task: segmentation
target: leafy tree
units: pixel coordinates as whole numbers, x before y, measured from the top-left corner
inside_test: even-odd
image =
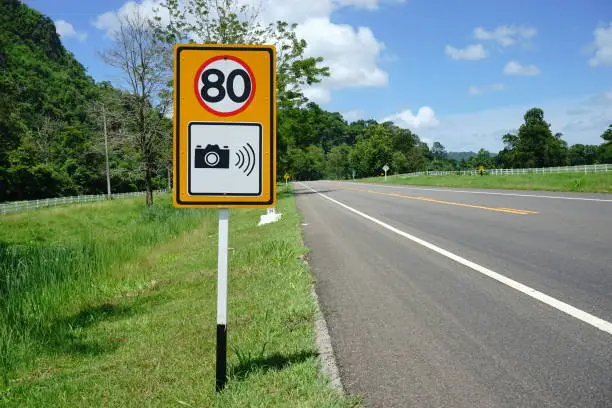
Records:
[[[445,147],[439,142],[434,142],[431,150],[431,154],[432,154],[434,159],[443,160],[447,159],[447,153]]]
[[[389,127],[384,124],[369,124],[365,130],[363,137],[359,140],[351,151],[350,156],[351,167],[355,169],[360,176],[371,176],[381,174],[383,165],[391,163],[393,152],[391,135],[389,131]]]
[[[468,160],[468,167],[473,169],[482,166],[486,168],[495,168],[495,159],[491,155],[491,153],[484,149],[480,149],[477,154]]]
[[[409,167],[409,163],[408,159],[405,154],[400,151],[396,151],[392,153],[391,167],[391,171],[396,174],[408,172]]]
[[[601,137],[604,141],[604,143],[612,143],[612,124],[610,124],[606,130],[602,133]]]
[[[322,149],[317,146],[311,145],[304,149],[292,147],[288,149],[288,171],[296,180],[316,180],[322,178],[325,173],[325,155]]]
[[[597,161],[598,157],[598,146],[590,145],[577,144],[570,147],[568,151],[567,158],[567,165],[588,165],[593,164]]]
[[[504,149],[499,155],[498,159],[499,163],[505,167],[545,167],[565,164],[567,151],[567,146],[566,142],[562,140],[562,134],[558,133],[554,135],[550,129],[550,124],[544,120],[544,111],[539,108],[532,108],[525,113],[524,118],[524,123],[521,125],[517,134],[505,134],[502,139],[505,145]]]
[[[612,163],[612,124],[602,133],[601,137],[604,141],[600,146],[598,150],[598,154],[599,158],[602,163]]]
[[[346,143],[338,146],[334,146],[327,155],[328,173],[330,176],[336,179],[345,179],[350,177],[352,169],[350,163],[350,148]]]

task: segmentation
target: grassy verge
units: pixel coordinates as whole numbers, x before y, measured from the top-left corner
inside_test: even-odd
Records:
[[[39,211],[1,219],[3,272],[16,270],[22,261],[29,265],[29,273],[52,266],[53,278],[41,277],[36,284],[21,283],[18,297],[33,300],[12,303],[25,310],[38,310],[40,315],[33,314],[38,325],[32,338],[15,336],[11,347],[35,345],[34,352],[21,351],[29,364],[12,364],[8,380],[0,390],[0,402],[9,407],[73,406],[136,407],[248,407],[264,406],[333,407],[353,406],[357,401],[336,394],[319,373],[313,326],[315,304],[310,295],[312,276],[300,259],[306,250],[301,241],[300,218],[290,194],[284,193],[279,200],[278,210],[284,214],[280,223],[256,227],[261,210],[232,210],[230,218],[230,262],[228,344],[230,378],[226,390],[215,396],[214,382],[217,217],[214,210],[173,210],[167,198],[153,212],[143,211],[139,204],[125,201]],[[53,257],[58,248],[69,248],[70,257],[66,269]],[[32,312],[17,314],[27,330]],[[84,261],[88,266],[82,271],[78,266]],[[3,321],[4,330],[12,328]]]
[[[427,186],[454,187],[495,189],[538,190],[570,192],[583,192],[612,193],[612,172],[610,173],[587,173],[547,174],[501,175],[461,175],[439,176],[417,176],[413,177],[401,176],[389,176],[386,183]],[[378,177],[358,180],[365,182],[385,183],[384,177]]]

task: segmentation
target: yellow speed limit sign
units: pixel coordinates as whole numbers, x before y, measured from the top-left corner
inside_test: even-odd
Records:
[[[270,207],[275,205],[276,155],[276,108],[275,47],[265,45],[211,45],[181,44],[175,46],[174,87],[174,182],[173,201],[175,207]]]

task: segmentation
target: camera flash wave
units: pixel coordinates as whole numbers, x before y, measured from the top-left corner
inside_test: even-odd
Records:
[[[235,165],[240,169],[248,176],[252,173],[255,167],[256,161],[256,157],[255,152],[251,144],[247,142],[245,147],[244,145],[239,151],[235,153],[237,160]]]

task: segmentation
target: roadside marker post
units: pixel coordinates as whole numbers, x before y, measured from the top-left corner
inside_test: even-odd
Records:
[[[218,257],[217,305],[216,352],[216,390],[219,391],[225,387],[225,383],[227,376],[227,310],[228,251],[229,235],[229,211],[227,208],[219,209]]]
[[[229,208],[274,208],[276,201],[276,53],[274,45],[233,45],[177,44],[174,50],[174,103],[173,158],[174,177],[173,205],[177,208],[219,208],[216,355],[216,392],[225,389],[227,377],[227,328],[228,282]]]

